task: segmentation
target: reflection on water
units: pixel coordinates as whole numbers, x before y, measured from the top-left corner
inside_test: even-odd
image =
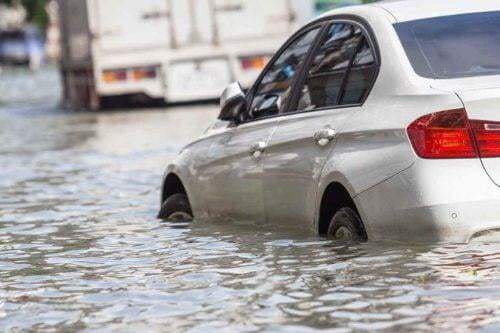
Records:
[[[277,331],[300,332],[333,331],[462,331],[481,330],[492,332],[500,330],[500,244],[438,245],[379,244],[371,243],[346,247],[310,236],[245,226],[161,223],[154,219],[158,203],[159,183],[163,167],[188,140],[204,129],[217,112],[213,106],[206,106],[107,113],[73,113],[57,110],[57,96],[53,94],[35,103],[22,103],[19,97],[5,99],[0,114],[0,330],[80,330],[228,332]],[[2,87],[11,78],[0,78]],[[24,82],[17,75],[12,82]]]

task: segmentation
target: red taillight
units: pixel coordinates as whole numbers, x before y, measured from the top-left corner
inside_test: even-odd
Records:
[[[125,69],[107,70],[103,71],[102,76],[105,83],[111,83],[122,82],[127,81],[132,79],[136,81],[140,81],[150,79],[156,79],[158,75],[158,67],[149,66],[147,67],[141,67]]]
[[[471,128],[465,110],[459,109],[430,114],[420,118],[411,124],[407,129],[409,137],[416,152],[421,157],[427,159],[477,158],[478,156],[475,146]]]
[[[500,122],[482,121],[474,120],[470,121],[475,138],[478,150],[481,158],[487,158],[500,157]]]
[[[242,68],[244,70],[262,70],[265,66],[267,62],[267,61],[266,57],[262,56],[256,56],[254,57],[245,57],[240,59]]]
[[[143,68],[137,68],[133,70],[133,76],[136,81],[139,81],[147,79],[155,79],[157,75],[157,69],[154,67],[145,67]]]
[[[104,82],[108,83],[112,83],[122,81],[126,81],[127,79],[127,71],[125,70],[107,70],[102,73]]]

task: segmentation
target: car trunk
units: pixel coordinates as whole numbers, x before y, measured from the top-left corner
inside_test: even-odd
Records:
[[[496,141],[496,145],[500,145],[500,81],[499,76],[491,76],[489,77],[483,77],[441,81],[437,81],[433,85],[434,88],[446,90],[455,92],[462,101],[469,118],[472,121],[481,121],[481,125],[489,132]],[[482,156],[481,158],[484,168],[496,185],[500,186],[500,157],[486,157]],[[476,140],[478,140],[478,135],[476,134]]]

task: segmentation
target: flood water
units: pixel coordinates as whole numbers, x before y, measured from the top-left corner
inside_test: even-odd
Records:
[[[371,243],[345,247],[310,235],[249,226],[162,223],[155,219],[158,206],[160,182],[163,168],[182,146],[205,129],[217,113],[215,106],[207,105],[99,113],[77,113],[58,109],[59,85],[55,70],[45,70],[32,76],[24,72],[7,72],[0,75],[0,331],[21,331],[240,332],[288,332],[415,331],[500,332],[500,243],[414,245],[394,243]]]

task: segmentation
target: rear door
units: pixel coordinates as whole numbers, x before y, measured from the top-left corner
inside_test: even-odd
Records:
[[[203,169],[200,180],[208,183],[207,203],[211,219],[247,220],[261,223],[265,221],[265,210],[263,192],[263,162],[268,144],[280,121],[280,116],[286,108],[293,87],[293,83],[305,62],[307,54],[314,43],[322,27],[318,26],[304,32],[293,38],[270,64],[250,94],[250,104],[247,116],[246,122],[231,130],[213,142],[209,155],[211,160]]]
[[[269,222],[291,224],[305,223],[313,221],[315,210],[315,200],[318,189],[319,177],[327,159],[331,154],[345,122],[363,107],[362,105],[375,78],[377,67],[372,45],[364,31],[358,24],[349,22],[339,22],[330,26],[317,51],[311,59],[311,63],[297,92],[296,102],[292,104],[289,115],[284,117],[270,141],[264,165],[264,201],[266,205],[266,217]]]

